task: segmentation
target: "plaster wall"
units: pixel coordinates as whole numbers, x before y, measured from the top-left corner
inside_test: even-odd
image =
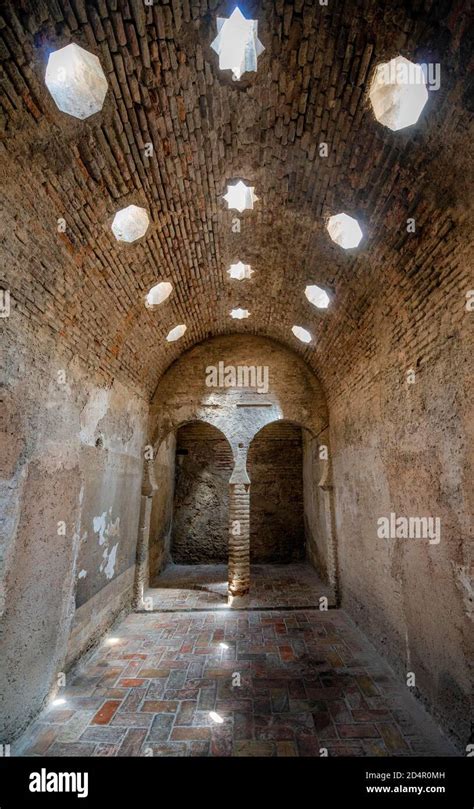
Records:
[[[119,611],[130,603],[135,553],[147,404],[143,398],[117,381],[107,387],[85,370],[79,358],[58,351],[47,334],[27,332],[18,311],[6,326],[6,382],[3,391],[1,498],[0,639],[2,653],[0,661],[0,740],[7,743],[19,733],[55,689],[58,677],[104,630]],[[93,621],[89,606],[94,601]]]

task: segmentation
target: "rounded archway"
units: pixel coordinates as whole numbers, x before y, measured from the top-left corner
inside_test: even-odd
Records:
[[[170,541],[170,560],[177,564],[227,564],[228,550],[228,538],[229,482],[234,465],[232,450],[226,438],[220,430],[206,422],[194,421],[178,427],[176,438],[176,454],[172,525]]]
[[[169,443],[183,425],[192,422],[203,422],[218,429],[229,443],[233,457],[233,469],[229,478],[228,539],[228,591],[231,596],[242,596],[250,591],[250,506],[251,480],[246,469],[248,448],[261,429],[272,423],[284,421],[292,424],[314,436],[320,436],[328,430],[328,412],[322,385],[302,359],[274,340],[255,336],[233,334],[211,339],[194,346],[170,367],[161,380],[152,399],[150,411],[150,443],[158,456],[164,443]],[[150,539],[149,570],[158,569],[153,564],[153,546],[162,548],[161,566],[172,558],[171,547],[172,527],[158,544]],[[220,556],[199,558],[191,542],[193,560],[186,552],[188,564],[221,563],[223,542]],[[148,559],[146,550],[142,555],[143,559],[137,580],[146,580]],[[180,518],[189,534],[190,517],[186,507]],[[154,498],[163,504],[164,493],[160,494],[160,480],[158,475]],[[206,517],[194,509],[194,522],[205,526]],[[154,518],[157,508],[154,503],[150,536],[154,535]],[[301,513],[299,508],[299,536],[303,536]],[[188,469],[188,462],[177,456],[178,462]],[[173,460],[168,460],[168,466],[175,461],[174,451],[169,446]],[[296,556],[303,555],[301,539]],[[295,511],[290,501],[286,510]],[[143,494],[154,489],[147,486]],[[165,475],[165,490],[169,484]],[[144,538],[147,528],[144,522]],[[183,490],[186,497],[191,493]]]
[[[305,532],[303,478],[303,439],[301,427],[285,420],[278,420],[263,427],[255,436],[250,445],[247,458],[247,470],[251,481],[250,494],[250,562],[254,564],[265,563],[287,563],[301,561],[305,558]]]
[[[229,481],[234,464],[232,450],[227,439],[219,429],[205,421],[193,420],[181,424],[164,437],[156,452],[154,463],[154,473],[159,484],[154,496],[150,520],[149,545],[149,578],[152,583],[168,564],[193,565],[227,564],[228,551],[228,501]]]
[[[314,570],[322,584],[329,587],[331,601],[336,602],[338,595],[338,567],[334,528],[331,475],[329,457],[329,437],[327,429],[317,434],[305,424],[289,419],[279,419],[269,423],[256,432],[249,446],[246,464],[250,482],[249,523],[249,558],[252,565],[291,565],[301,562]]]

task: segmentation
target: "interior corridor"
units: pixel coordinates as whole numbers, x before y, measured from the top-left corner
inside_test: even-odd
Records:
[[[2,356],[0,410],[0,755],[33,756],[429,757],[474,755],[474,576],[473,553],[474,282],[473,278],[472,31],[466,0],[4,0],[0,13],[0,323]]]

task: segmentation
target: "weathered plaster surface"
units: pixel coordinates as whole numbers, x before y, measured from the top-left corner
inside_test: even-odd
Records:
[[[7,355],[6,409],[2,425],[2,442],[8,449],[2,457],[2,514],[0,589],[1,596],[0,739],[7,744],[38,710],[46,697],[55,687],[57,674],[64,670],[69,635],[76,608],[85,604],[134,565],[147,402],[117,382],[106,388],[83,370],[80,360],[59,352],[46,336],[38,346],[22,329],[18,314],[10,325],[16,330]],[[74,652],[76,657],[96,638],[100,627],[89,620],[76,630],[82,637]],[[116,601],[104,607],[110,622],[114,611],[131,599],[130,582]],[[103,528],[98,525],[97,519],[105,521]]]
[[[245,463],[246,450],[255,434],[267,424],[282,418],[305,427],[317,435],[328,423],[327,409],[323,392],[318,380],[302,359],[279,343],[266,338],[234,334],[209,340],[194,347],[173,364],[160,381],[152,400],[150,415],[150,430],[156,445],[172,430],[192,420],[206,421],[221,430],[231,444],[235,458],[243,457]],[[206,386],[206,368],[217,365],[222,361],[227,366],[268,366],[269,389],[267,393],[257,393],[255,389],[233,388],[213,388]]]
[[[335,505],[343,605],[370,636],[404,680],[410,670],[416,675],[416,693],[464,748],[471,732],[474,642],[472,572],[472,423],[473,401],[467,374],[471,363],[466,351],[464,363],[448,349],[432,366],[417,369],[414,384],[407,384],[403,368],[392,368],[382,379],[368,383],[360,395],[339,398],[330,411],[335,490]],[[422,539],[380,539],[377,535],[377,519],[394,511],[399,516],[438,516],[441,521],[441,538],[438,545]]]

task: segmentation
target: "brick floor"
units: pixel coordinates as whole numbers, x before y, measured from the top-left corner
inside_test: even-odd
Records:
[[[344,612],[335,609],[324,612],[317,610],[236,611],[219,609],[205,612],[133,613],[120,622],[60,693],[66,703],[46,709],[11,750],[14,755],[84,756],[318,756],[326,752],[330,756],[450,755],[457,754],[403,685],[398,685],[393,675]],[[210,712],[218,714],[222,721],[216,724]]]
[[[170,564],[153,582],[154,586],[146,591],[145,596],[153,598],[153,609],[159,611],[214,609],[228,607],[234,610],[249,609],[267,609],[279,607],[319,607],[319,597],[326,597],[330,606],[335,604],[331,589],[321,581],[313,568],[307,562],[279,565],[251,565],[251,591],[247,596],[234,597],[229,604],[227,589],[227,565],[178,565]]]

